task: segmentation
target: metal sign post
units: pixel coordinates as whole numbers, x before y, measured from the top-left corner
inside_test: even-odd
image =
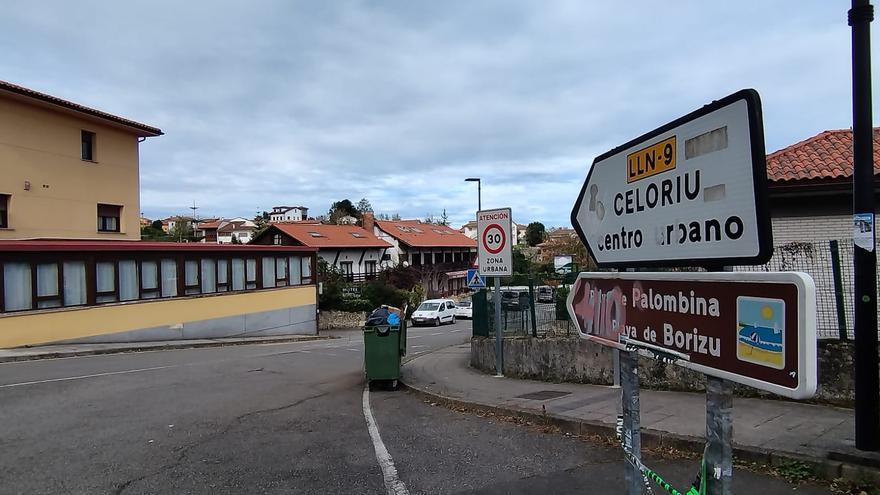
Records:
[[[620,352],[621,389],[622,393],[623,435],[622,442],[626,451],[637,461],[641,461],[640,420],[640,406],[639,383],[637,370],[638,356],[637,352]],[[627,495],[642,495],[645,487],[644,479],[641,472],[632,461],[626,464],[625,477]]]
[[[852,7],[848,14],[848,21],[852,29],[853,137],[853,175],[854,305],[855,359],[855,441],[857,449],[871,451],[880,450],[880,404],[878,370],[877,304],[876,267],[876,238],[875,205],[873,187],[874,180],[870,47],[870,23],[873,19],[873,7],[868,0],[852,0]]]
[[[503,376],[503,331],[501,325],[501,309],[500,277],[505,276],[511,276],[513,271],[512,252],[512,217],[510,208],[477,211],[478,262],[480,274],[494,277],[494,292],[493,299],[495,307],[496,365],[496,376]]]
[[[733,382],[707,375],[706,396],[706,428],[707,446],[704,459],[710,470],[707,474],[707,485],[708,493],[712,495],[732,495],[732,424]]]

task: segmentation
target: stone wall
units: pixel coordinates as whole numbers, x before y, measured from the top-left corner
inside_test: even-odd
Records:
[[[367,313],[363,312],[326,311],[320,311],[319,316],[319,330],[342,329],[348,329],[362,327],[367,317]]]
[[[538,338],[526,337],[504,339],[504,373],[509,376],[555,382],[565,382],[613,385],[613,354],[612,349],[576,337]],[[819,385],[816,396],[810,401],[852,407],[854,395],[853,380],[853,344],[836,341],[819,340],[818,363]],[[705,375],[680,366],[643,358],[639,362],[640,380],[641,386],[652,389],[682,391],[705,391]],[[471,367],[487,372],[495,372],[494,338],[474,337],[471,344]],[[750,387],[736,385],[735,392],[738,396],[782,398]]]

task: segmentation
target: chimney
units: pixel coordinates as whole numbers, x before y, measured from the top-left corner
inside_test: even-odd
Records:
[[[374,214],[371,212],[364,212],[362,215],[362,222],[363,228],[372,234],[374,231],[374,227],[375,223],[374,218]]]

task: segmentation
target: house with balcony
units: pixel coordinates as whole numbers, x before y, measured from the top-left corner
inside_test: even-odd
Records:
[[[256,224],[253,221],[240,217],[228,219],[207,219],[198,223],[195,230],[195,235],[202,238],[202,242],[221,244],[246,244],[251,240],[252,235],[256,228]]]
[[[372,233],[356,225],[340,225],[322,224],[318,222],[303,222],[289,223],[283,222],[270,224],[270,226],[251,240],[251,244],[258,245],[293,246],[304,246],[316,249],[318,257],[329,265],[336,268],[350,281],[360,281],[373,279],[382,268],[389,266],[391,244],[378,238]]]
[[[394,265],[403,264],[419,269],[422,274],[422,283],[429,296],[447,295],[466,290],[466,271],[476,260],[476,242],[450,226],[423,223],[419,220],[375,220],[372,214],[365,213],[363,219],[364,228],[372,231],[378,238],[391,244],[389,251],[389,262]]]
[[[274,223],[283,222],[288,222],[303,221],[308,219],[308,208],[301,206],[275,206],[269,214],[269,220]]]
[[[0,348],[56,343],[145,341],[254,335],[309,334],[317,333],[317,288],[314,278],[316,249],[303,246],[248,246],[195,243],[184,244],[140,241],[139,146],[147,138],[163,135],[160,129],[0,80],[0,224]],[[167,224],[181,219],[166,219]]]

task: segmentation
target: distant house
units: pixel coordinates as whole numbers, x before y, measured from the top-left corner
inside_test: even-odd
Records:
[[[358,219],[355,217],[349,215],[345,215],[337,219],[337,224],[342,225],[355,225],[358,223]]]
[[[295,221],[302,221],[308,219],[308,208],[301,206],[275,206],[269,214],[269,219],[272,223]]]
[[[190,223],[192,224],[196,222],[193,218],[186,216],[171,216],[161,220],[163,232],[170,233],[174,230],[177,223],[181,222]]]
[[[371,279],[384,267],[389,265],[387,253],[393,247],[389,243],[379,239],[372,233],[356,225],[332,225],[315,222],[303,222],[291,223],[284,222],[270,224],[270,226],[251,240],[250,244],[301,246],[317,248],[319,258],[338,269],[349,279]]]
[[[139,221],[140,225],[141,228],[146,227],[152,224],[152,220],[146,217],[141,216]]]
[[[429,295],[445,295],[464,290],[466,286],[466,271],[472,264],[476,257],[476,242],[452,227],[424,223],[418,220],[382,221],[374,220],[373,214],[365,213],[363,220],[364,228],[371,230],[380,239],[393,245],[389,251],[391,263],[395,265],[405,263],[422,271],[422,282]]]
[[[256,227],[254,222],[241,217],[237,217],[230,219],[207,219],[199,223],[195,230],[196,237],[203,237],[202,242],[224,244],[231,244],[237,242],[244,244],[249,242]]]

